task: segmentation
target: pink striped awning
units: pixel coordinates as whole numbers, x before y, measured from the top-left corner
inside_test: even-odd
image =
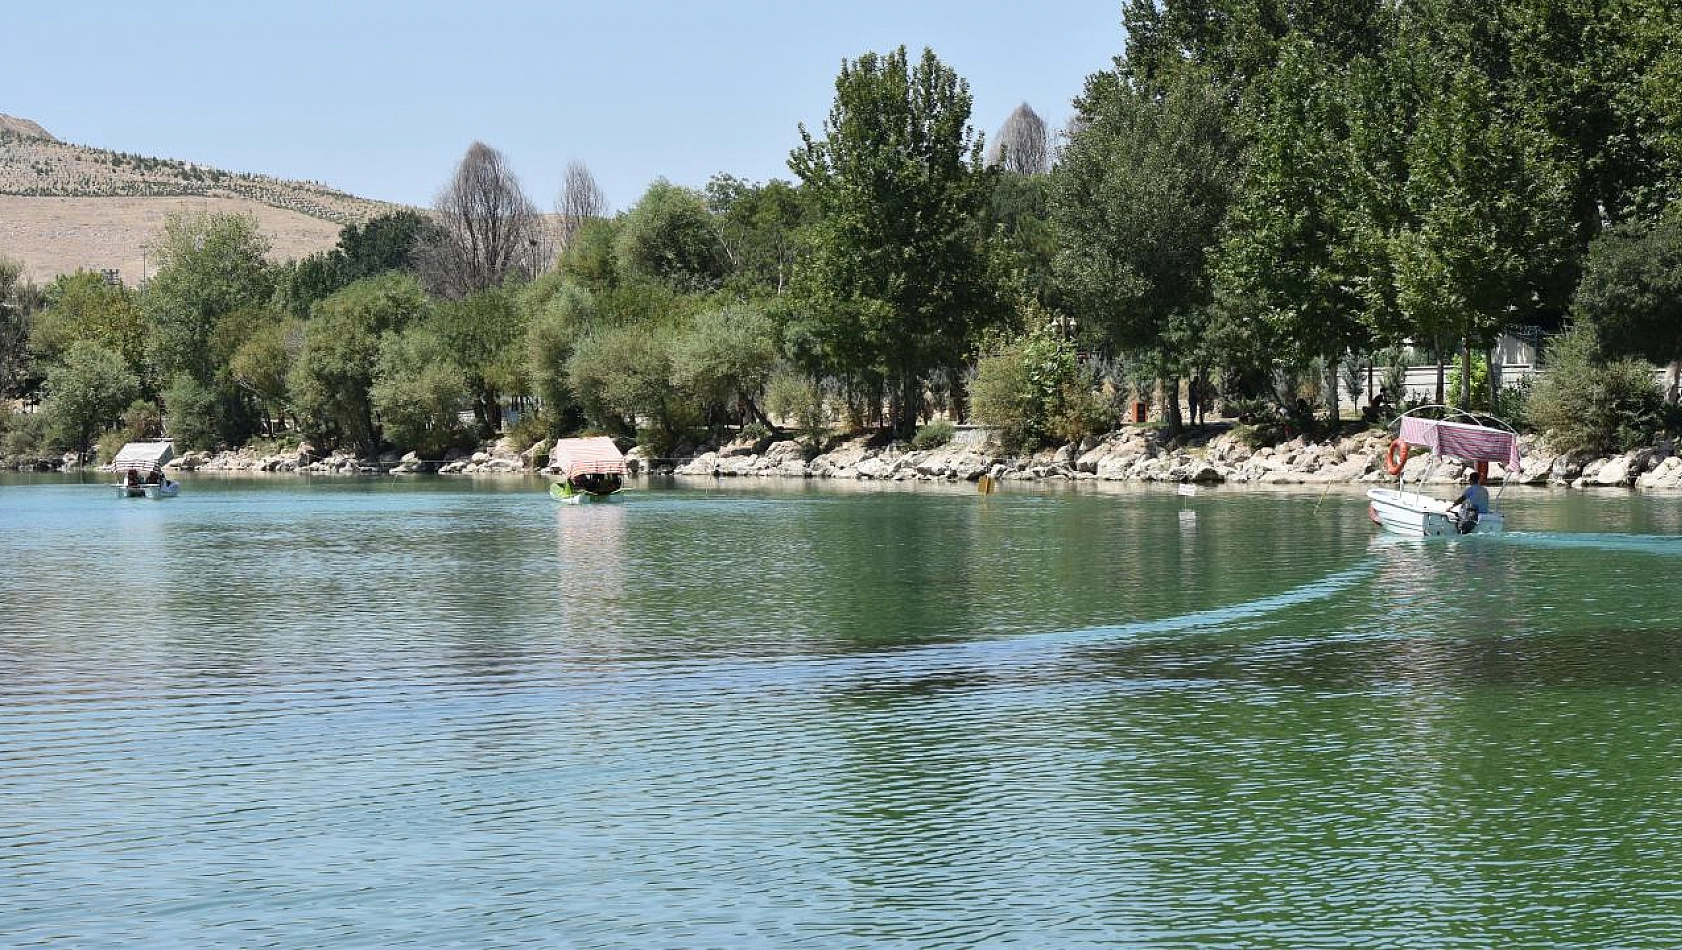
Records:
[[[627,474],[626,460],[609,437],[590,437],[584,438],[558,439],[549,455],[549,467],[569,476],[580,474]]]
[[[1476,461],[1492,461],[1500,463],[1510,470],[1516,470],[1521,466],[1517,435],[1505,430],[1470,424],[1408,416],[1402,417],[1399,438],[1408,444],[1425,446],[1436,454]]]

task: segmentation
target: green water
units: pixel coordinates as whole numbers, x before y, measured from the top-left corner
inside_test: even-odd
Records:
[[[1682,601],[1682,497],[1508,492],[1509,536],[1406,543],[1376,536],[1358,491],[1010,490],[743,482],[645,488],[612,505],[557,506],[535,481],[191,479],[177,500],[123,500],[59,477],[0,478],[0,943],[6,946],[541,947],[1673,947],[1682,941]]]

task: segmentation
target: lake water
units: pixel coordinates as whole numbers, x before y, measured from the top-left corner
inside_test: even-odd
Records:
[[[1508,492],[1509,536],[1419,543],[1377,538],[1359,491],[1046,490],[735,483],[638,489],[617,505],[557,506],[535,481],[190,479],[177,500],[124,500],[60,477],[0,478],[0,944],[9,947],[1248,947],[1677,947],[1682,925],[1682,498]]]

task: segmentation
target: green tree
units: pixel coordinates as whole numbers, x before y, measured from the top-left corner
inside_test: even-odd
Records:
[[[1248,141],[1244,178],[1226,225],[1216,264],[1217,286],[1225,318],[1254,323],[1268,350],[1293,366],[1306,366],[1319,359],[1327,368],[1330,384],[1323,386],[1331,419],[1338,419],[1336,371],[1345,353],[1370,347],[1370,323],[1362,319],[1364,301],[1359,289],[1368,282],[1372,264],[1360,255],[1358,196],[1347,186],[1357,180],[1351,155],[1342,69],[1306,38],[1286,38],[1278,64],[1261,79],[1248,102]]]
[[[656,280],[679,292],[703,292],[717,288],[726,273],[726,258],[715,223],[701,194],[660,179],[653,183],[634,207],[627,212],[618,228],[614,246],[615,272],[621,281]]]
[[[1592,326],[1603,349],[1612,356],[1638,356],[1670,367],[1667,402],[1677,402],[1679,373],[1682,369],[1682,213],[1673,213],[1657,221],[1632,224],[1606,231],[1592,244],[1573,306],[1578,319]]]
[[[699,421],[692,397],[673,387],[671,352],[677,329],[665,322],[601,327],[579,339],[567,364],[570,387],[577,395],[589,424],[613,435],[634,436],[657,456],[667,455]]]
[[[101,274],[83,270],[60,276],[45,289],[46,306],[35,319],[30,335],[30,344],[37,358],[49,364],[59,362],[72,344],[80,340],[89,340],[119,354],[137,378],[144,380],[146,327],[135,294],[124,286],[108,284]]]
[[[578,225],[562,252],[558,265],[560,272],[593,290],[610,289],[616,282],[614,249],[617,241],[620,224],[619,219],[591,218]]]
[[[839,375],[886,381],[895,432],[908,439],[915,429],[924,377],[934,372],[954,373],[968,357],[976,330],[997,320],[1003,308],[981,226],[993,176],[981,163],[983,142],[970,126],[971,100],[968,86],[929,49],[913,67],[903,47],[883,57],[872,52],[844,65],[836,83],[836,98],[820,139],[801,128],[803,146],[792,153],[789,165],[802,183],[813,213],[804,253],[796,265],[796,287],[808,315],[804,332],[814,344],[810,348]]]
[[[413,270],[418,249],[429,237],[434,226],[423,214],[413,210],[405,209],[374,217],[361,224],[350,224],[341,230],[335,249],[343,263],[344,273],[353,281],[375,276],[390,270]]]
[[[273,437],[279,425],[284,425],[287,410],[287,378],[296,355],[301,351],[306,331],[304,321],[284,317],[258,328],[242,341],[228,362],[229,378],[256,401],[260,409],[265,433]]]
[[[418,212],[404,210],[375,217],[363,224],[351,224],[343,228],[334,249],[286,262],[275,269],[273,307],[300,319],[307,318],[313,304],[355,281],[393,270],[414,270],[420,244],[436,238],[432,223]]]
[[[166,428],[171,438],[183,449],[209,450],[217,447],[217,428],[216,424],[217,394],[209,387],[184,374],[174,378],[162,393]]]
[[[555,284],[549,294],[527,293],[526,307],[529,314],[525,343],[526,373],[532,392],[540,402],[546,426],[551,435],[559,435],[577,427],[584,420],[577,398],[570,385],[566,367],[576,341],[597,323],[595,302],[589,291],[558,273],[551,273],[534,282],[527,291],[549,282]]]
[[[1084,329],[1115,352],[1152,352],[1170,393],[1196,350],[1197,340],[1208,325],[1213,297],[1210,257],[1237,187],[1240,164],[1231,111],[1218,89],[1201,70],[1188,66],[1161,77],[1166,92],[1159,94],[1114,72],[1092,76],[1079,103],[1081,128],[1072,138],[1053,179],[1052,217],[1062,239],[1055,270]],[[1168,401],[1167,423],[1173,432],[1181,425],[1177,400]]]
[[[385,335],[379,347],[379,356],[370,393],[372,405],[382,421],[382,434],[400,450],[411,449],[426,458],[440,458],[451,448],[466,442],[469,435],[459,421],[460,410],[468,403],[469,391],[462,369],[454,362],[448,346],[428,327],[412,327]]]
[[[39,308],[39,294],[33,286],[22,279],[22,264],[0,256],[0,397],[22,394],[30,363],[29,340],[34,314]]]
[[[799,244],[798,235],[805,218],[805,205],[800,192],[786,182],[774,179],[759,186],[722,173],[711,178],[706,188],[706,203],[728,264],[727,287],[749,296],[782,294],[789,286]]]
[[[129,369],[120,355],[90,339],[73,342],[64,353],[62,362],[48,371],[42,413],[48,420],[48,437],[54,447],[76,452],[83,461],[88,457],[101,430],[117,421],[121,413],[139,394],[139,380]]]
[[[1553,157],[1544,134],[1510,119],[1497,107],[1486,75],[1469,64],[1442,57],[1437,46],[1425,52],[1435,64],[1422,96],[1418,123],[1408,144],[1406,194],[1411,222],[1396,235],[1392,246],[1398,307],[1416,339],[1432,340],[1440,353],[1448,343],[1461,347],[1462,392],[1469,393],[1470,355],[1474,349],[1488,350],[1511,324],[1539,322],[1544,287],[1552,281],[1575,242],[1568,198],[1568,174]]]
[[[741,304],[702,313],[673,341],[671,355],[673,383],[683,392],[691,393],[707,405],[730,410],[738,408],[774,432],[777,428],[760,407],[766,386],[779,361],[779,329],[774,318],[761,309]]]
[[[502,400],[505,394],[523,394],[526,388],[525,365],[526,315],[512,289],[499,287],[474,292],[461,299],[441,302],[434,310],[429,324],[433,333],[447,347],[453,361],[465,375],[464,381],[472,397],[472,406],[481,436],[488,436],[502,428]]]
[[[316,316],[306,325],[303,342],[287,375],[289,399],[306,433],[323,447],[350,446],[365,458],[377,454],[379,442],[370,393],[382,335],[404,328],[423,319],[429,303],[414,277],[390,273],[352,284],[316,305]]]
[[[150,325],[150,355],[157,378],[165,379],[184,373],[204,384],[212,383],[218,370],[211,358],[211,336],[219,317],[233,311],[265,304],[273,293],[272,274],[264,258],[270,247],[253,216],[226,214],[173,214],[166,219],[162,235],[152,247],[161,264],[141,300]]]

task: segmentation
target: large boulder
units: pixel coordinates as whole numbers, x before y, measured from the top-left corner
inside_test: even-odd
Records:
[[[1584,481],[1591,485],[1603,487],[1626,487],[1632,482],[1631,467],[1631,458],[1627,456],[1616,456],[1595,464],[1592,472],[1586,468],[1583,475]]]

